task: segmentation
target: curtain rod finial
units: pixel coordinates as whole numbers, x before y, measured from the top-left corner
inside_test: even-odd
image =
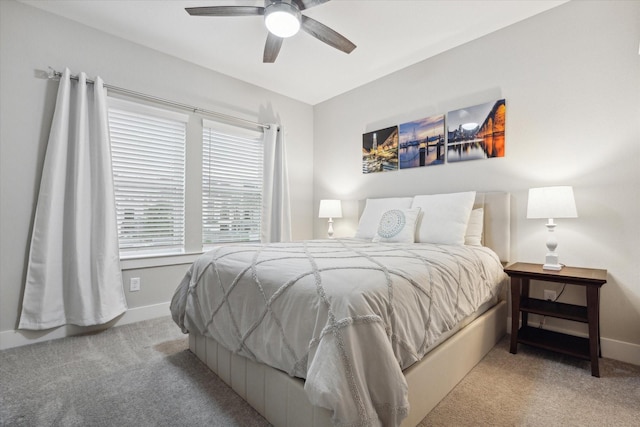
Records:
[[[34,71],[34,76],[35,78],[44,79],[49,79],[53,78],[51,69],[48,71],[36,69]]]
[[[47,73],[46,71],[47,77],[47,78],[52,79],[60,79],[58,78],[62,77],[62,73],[49,66],[48,69]]]

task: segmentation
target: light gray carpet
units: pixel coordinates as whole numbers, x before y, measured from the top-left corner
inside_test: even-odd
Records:
[[[485,357],[440,403],[419,425],[420,427],[435,426],[548,426],[612,427],[640,426],[640,367],[608,359],[600,359],[600,378],[591,376],[590,362],[519,344],[516,356],[508,352],[510,336],[506,335]]]
[[[267,422],[189,352],[186,338],[167,317],[114,328],[98,334],[63,339],[0,352],[0,426],[267,426]],[[640,426],[640,367],[605,359],[601,360],[601,379],[590,377],[589,363],[520,345],[518,355],[510,355],[506,336],[422,422],[421,426]]]
[[[0,426],[268,426],[267,421],[234,393],[189,351],[187,339],[169,317],[117,327],[94,335],[67,338],[0,352]]]

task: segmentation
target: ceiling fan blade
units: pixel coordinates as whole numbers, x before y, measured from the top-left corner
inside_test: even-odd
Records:
[[[304,10],[327,2],[331,0],[293,0],[294,3],[298,6],[300,10]]]
[[[276,36],[269,32],[265,45],[263,57],[263,63],[274,63],[279,53],[283,40],[283,38]]]
[[[302,15],[302,29],[314,37],[335,48],[348,54],[352,52],[357,46],[340,34],[328,27],[313,19]]]
[[[184,8],[191,16],[247,16],[264,15],[264,7],[238,6],[211,6],[209,7],[198,7]]]

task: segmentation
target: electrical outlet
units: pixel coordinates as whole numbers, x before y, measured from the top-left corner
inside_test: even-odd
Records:
[[[140,290],[141,284],[141,279],[138,277],[133,277],[135,278],[130,278],[130,292],[135,292]]]
[[[555,301],[557,297],[557,292],[553,290],[546,290],[545,288],[544,293],[544,299],[550,301]]]

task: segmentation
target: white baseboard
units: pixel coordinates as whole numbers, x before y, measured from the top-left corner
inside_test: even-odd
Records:
[[[636,365],[640,365],[640,345],[603,337],[601,337],[601,345],[602,357],[608,358]],[[579,331],[547,325],[545,325],[544,329],[562,333],[584,337],[589,337],[586,333]],[[507,333],[511,334],[511,317],[508,317]],[[538,327],[539,322],[529,320],[529,325],[533,327]]]
[[[68,325],[44,331],[12,330],[0,332],[0,350],[37,343],[70,336],[103,330],[107,329],[114,326],[118,326],[170,315],[169,306],[170,302],[156,304],[129,309],[122,315],[106,324],[89,327],[83,327],[72,325]]]
[[[170,301],[162,303],[135,308],[127,310],[122,317],[118,320],[117,325],[122,325],[166,316],[170,315]]]
[[[601,338],[602,355],[605,357],[636,365],[640,365],[640,345],[607,338]]]

